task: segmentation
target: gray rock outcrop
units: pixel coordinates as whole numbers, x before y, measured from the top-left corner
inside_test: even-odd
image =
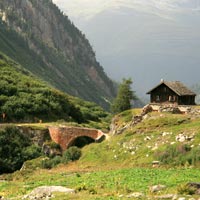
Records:
[[[43,186],[36,188],[29,194],[24,196],[23,199],[26,200],[40,200],[44,199],[46,200],[51,198],[52,196],[53,198],[53,192],[70,193],[74,193],[75,191],[74,189],[70,189],[65,187],[59,186]]]

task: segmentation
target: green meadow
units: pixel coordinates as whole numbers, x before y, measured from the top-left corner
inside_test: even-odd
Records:
[[[198,199],[198,197],[186,187],[186,184],[192,182],[199,182],[200,178],[200,172],[199,168],[200,160],[200,119],[198,116],[163,113],[158,113],[152,112],[141,122],[134,126],[130,126],[120,135],[109,135],[108,139],[100,143],[93,143],[82,148],[82,157],[77,161],[66,164],[60,164],[51,169],[41,169],[41,162],[46,157],[42,157],[29,161],[25,162],[25,168],[12,174],[5,174],[1,176],[0,187],[0,195],[10,199],[21,199],[24,195],[28,194],[35,188],[42,186],[63,186],[69,188],[75,189],[76,193],[72,194],[55,193],[53,199],[128,199],[129,195],[137,192],[142,194],[141,199],[155,199],[163,195],[167,195],[171,194],[183,197],[187,199],[191,198]],[[116,129],[120,129],[132,119],[132,116],[137,114],[141,111],[133,109],[115,116],[115,121]],[[165,189],[155,193],[150,190],[150,187],[155,185],[165,185]],[[186,139],[182,141],[177,140],[179,135],[183,135]],[[159,163],[155,166],[152,164],[155,160]]]

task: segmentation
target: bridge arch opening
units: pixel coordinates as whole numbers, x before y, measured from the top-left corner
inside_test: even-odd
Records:
[[[75,138],[68,146],[68,147],[72,146],[76,146],[80,148],[84,147],[85,146],[95,142],[96,141],[92,138],[87,136],[82,136]]]

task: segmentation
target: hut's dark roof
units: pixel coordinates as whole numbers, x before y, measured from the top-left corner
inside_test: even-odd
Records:
[[[148,92],[146,93],[149,94],[155,89],[161,85],[163,84],[165,85],[177,94],[177,95],[182,96],[196,96],[196,94],[185,86],[184,84],[179,81],[169,81],[171,82],[166,81],[162,81],[161,83],[152,89]]]

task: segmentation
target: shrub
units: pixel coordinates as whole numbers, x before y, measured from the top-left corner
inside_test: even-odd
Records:
[[[61,163],[61,159],[62,160],[60,156],[55,156],[55,157],[50,159],[46,159],[42,161],[42,168],[49,169],[50,169],[56,166]]]
[[[180,144],[176,145],[169,145],[162,151],[157,151],[154,155],[156,159],[160,161],[164,164],[179,165],[183,165],[187,164],[191,165],[195,165],[200,162],[200,148],[198,147],[191,148],[188,144]]]
[[[23,152],[23,155],[25,160],[29,160],[34,159],[41,156],[42,155],[42,151],[41,147],[40,147],[37,145],[32,145],[27,147],[26,147]]]
[[[59,144],[54,142],[55,141],[48,141],[50,142],[46,142],[45,145],[48,145],[50,148],[60,150],[61,148]]]
[[[21,133],[20,132],[17,128],[12,126],[9,126],[2,130],[0,132],[0,174],[3,173],[9,173],[14,171],[20,169],[23,164],[23,162],[29,158],[28,154],[25,155],[24,153],[26,149],[30,144],[30,142],[29,138]]]
[[[183,185],[180,185],[177,190],[179,192],[177,193],[183,195],[183,194],[187,195],[191,195],[195,194],[196,190],[196,188],[192,187],[187,184]]]
[[[81,151],[78,147],[74,146],[72,146],[63,153],[63,162],[66,163],[70,161],[74,161],[79,159],[81,156]]]
[[[60,145],[52,141],[46,141],[43,145],[42,149],[45,155],[51,158],[53,158],[58,155],[61,155],[61,149]]]
[[[50,169],[56,166],[61,163],[68,163],[70,161],[74,161],[79,159],[81,155],[81,151],[78,147],[74,146],[68,149],[63,153],[62,157],[60,156],[53,156],[55,157],[50,156],[50,157],[42,161],[42,168],[49,169]]]

